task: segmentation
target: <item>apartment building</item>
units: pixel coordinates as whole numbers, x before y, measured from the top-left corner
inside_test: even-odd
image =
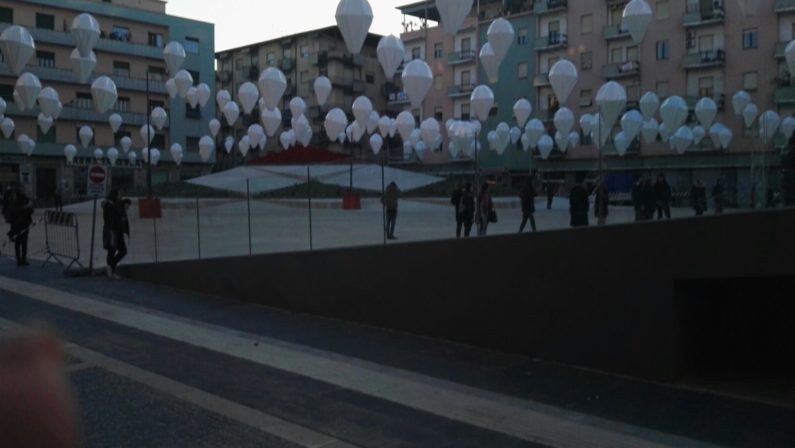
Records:
[[[619,82],[627,88],[628,108],[635,108],[644,92],[656,92],[662,100],[671,95],[683,96],[692,109],[701,97],[712,97],[720,107],[717,120],[732,129],[735,141],[727,152],[715,149],[709,137],[686,155],[674,155],[664,142],[649,144],[636,142],[625,157],[619,158],[610,144],[602,153],[601,166],[609,172],[630,174],[645,171],[665,171],[683,186],[698,177],[710,183],[721,176],[738,191],[750,189],[750,166],[775,168],[780,158],[773,145],[763,146],[755,129],[746,129],[731,107],[732,94],[744,88],[761,110],[777,110],[782,116],[792,114],[795,108],[795,91],[783,57],[784,46],[795,37],[795,0],[760,0],[755,14],[743,15],[737,2],[716,0],[649,0],[655,15],[642,44],[635,44],[620,21],[627,0],[530,0],[518,2],[480,0],[459,36],[446,36],[441,27],[431,25],[427,29],[407,30],[402,36],[407,48],[407,59],[460,51],[462,39],[474,31],[475,40],[466,44],[477,52],[486,40],[486,31],[493,18],[501,16],[513,22],[517,40],[501,66],[499,83],[491,84],[498,105],[483,129],[492,130],[501,120],[513,125],[512,106],[518,98],[527,98],[534,105],[534,116],[551,125],[553,115],[563,104],[555,97],[547,76],[552,65],[563,57],[575,63],[581,75],[578,84],[565,105],[577,115],[596,112],[595,98],[600,86],[610,80]],[[503,157],[488,153],[480,159],[481,166],[495,170],[526,171],[528,166],[550,175],[592,170],[599,166],[599,153],[587,138],[582,146],[564,154],[556,150],[549,160],[531,159],[518,149],[510,148]],[[456,58],[431,66],[442,79],[436,90],[449,90],[448,95],[429,95],[421,114],[432,114],[441,120],[468,117],[468,98],[457,75],[469,63],[471,84],[488,81],[473,52],[461,65]],[[418,2],[398,8],[407,16],[423,20],[439,20],[433,2]],[[447,163],[447,155],[439,154],[425,163]],[[776,144],[779,148],[786,143],[779,139]],[[692,112],[688,122],[696,123]]]
[[[364,155],[368,150],[360,145],[347,145],[343,147],[328,141],[323,128],[326,113],[333,108],[340,108],[350,115],[348,120],[352,121],[351,108],[353,101],[362,94],[371,99],[375,110],[381,112],[386,108],[385,77],[377,58],[377,45],[382,36],[369,33],[360,55],[350,55],[338,28],[335,26],[306,32],[223,51],[216,54],[218,72],[216,88],[228,90],[235,97],[240,85],[248,81],[256,83],[261,72],[269,67],[280,68],[289,83],[279,108],[282,114],[283,126],[278,132],[291,127],[290,101],[295,97],[301,97],[307,104],[306,116],[312,125],[314,133],[313,145],[328,146],[335,151],[346,151],[356,155]],[[232,135],[238,140],[244,135],[249,125],[260,121],[260,111],[256,107],[252,114],[241,118],[234,129],[224,127],[221,132],[221,142],[227,136]],[[319,106],[314,93],[314,82],[320,76],[327,76],[332,84],[332,92],[325,106]],[[280,147],[278,135],[268,140],[268,150],[275,150]],[[255,158],[262,153],[251,153],[248,158]],[[236,163],[228,159],[225,165]]]
[[[0,32],[12,24],[27,28],[36,42],[36,53],[25,69],[39,77],[44,87],[50,86],[56,89],[64,106],[63,113],[46,135],[37,124],[38,109],[21,111],[14,103],[12,95],[16,78],[5,64],[0,64],[0,94],[8,104],[6,115],[15,121],[16,129],[12,138],[0,140],[0,183],[20,181],[32,197],[45,202],[58,187],[66,197],[79,196],[85,189],[87,166],[91,163],[95,148],[120,147],[120,139],[129,135],[137,152],[145,146],[138,133],[152,107],[163,107],[169,112],[169,122],[164,130],[156,135],[152,146],[161,150],[162,162],[153,172],[153,184],[199,175],[207,169],[198,156],[198,140],[207,132],[207,124],[214,115],[212,104],[202,110],[189,109],[184,100],[170,100],[165,89],[166,69],[162,56],[162,47],[171,40],[183,42],[187,55],[184,67],[191,72],[196,83],[205,82],[214,87],[213,51],[214,45],[214,25],[166,15],[165,2],[158,0],[74,0],[66,2],[57,0],[37,0],[15,1],[1,0],[0,5]],[[72,19],[83,11],[93,14],[101,27],[101,37],[95,49],[98,64],[87,84],[80,84],[71,69],[70,54],[75,45],[70,29]],[[112,112],[98,114],[93,109],[90,86],[95,78],[103,75],[110,76],[118,86],[118,100]],[[132,165],[122,156],[112,171],[112,185],[127,191],[145,185],[146,174],[139,164]],[[24,133],[37,142],[32,158],[22,156],[15,139]],[[84,150],[78,143],[78,129],[86,124],[94,129],[94,139],[89,148]],[[178,169],[171,161],[168,149],[174,143],[180,143],[185,149],[184,165]],[[80,150],[73,164],[66,164],[63,147],[67,144],[76,144]],[[118,112],[125,121],[118,133],[114,134],[108,124],[108,115]]]

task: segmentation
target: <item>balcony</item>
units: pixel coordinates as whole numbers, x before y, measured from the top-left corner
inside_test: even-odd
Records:
[[[454,52],[448,54],[448,65],[458,65],[475,62],[477,55],[474,50],[463,50],[465,51]]]
[[[608,80],[611,80],[623,78],[640,76],[640,63],[636,61],[627,61],[627,62],[612,64],[606,64],[603,68],[603,77]]]
[[[774,100],[776,104],[780,106],[785,105],[795,105],[795,86],[781,86],[775,89],[774,96]]]
[[[790,42],[777,42],[775,45],[774,53],[774,57],[777,59],[781,60],[785,59],[785,52],[786,48],[789,43]]]
[[[550,33],[548,36],[544,37],[537,38],[534,43],[535,50],[540,51],[547,51],[564,48],[566,47],[568,42],[568,38],[566,34],[558,33]]]
[[[476,87],[472,84],[460,84],[458,85],[453,85],[448,88],[448,97],[452,98],[469,97],[474,89]]]
[[[641,151],[641,147],[640,138],[635,138],[630,144],[626,152],[625,156],[634,155],[638,155]],[[618,153],[614,143],[608,141],[602,149],[602,153],[606,156],[618,156]]]
[[[723,110],[725,106],[725,94],[721,93],[714,94],[699,96],[701,95],[689,95],[684,98],[686,102],[689,109],[694,110],[696,105],[702,98],[707,97],[712,98],[715,102],[719,110]]]
[[[627,29],[623,28],[619,25],[608,25],[603,28],[603,38],[608,41],[613,40],[617,40],[632,37]]]
[[[685,28],[689,28],[714,25],[724,23],[725,16],[725,12],[722,5],[716,5],[711,8],[703,10],[697,8],[687,11],[683,17],[683,24]]]
[[[544,0],[538,1],[533,5],[533,10],[534,14],[539,16],[543,15],[552,14],[559,12],[565,11],[568,7],[567,0]]]
[[[410,100],[408,94],[404,92],[397,92],[393,93],[389,93],[388,100],[389,105],[400,105],[409,104]]]
[[[309,54],[307,58],[310,64],[323,66],[328,65],[329,60],[337,60],[348,66],[361,66],[364,62],[364,57],[361,55],[351,55],[343,51],[320,51],[322,52]]]
[[[53,82],[79,85],[77,78],[71,70],[33,66],[27,66],[26,70],[38,76],[42,82]],[[105,74],[105,76],[109,76],[115,83],[118,90],[146,92],[146,85],[147,83],[145,78],[134,78]],[[165,95],[167,93],[163,82],[149,79],[149,92],[153,94]],[[0,76],[11,77],[15,77],[6,64],[0,65]],[[97,78],[104,74],[95,72],[89,79],[86,84],[87,88]]]
[[[146,124],[147,118],[145,114],[126,112],[121,112],[113,110],[103,114],[98,113],[94,110],[80,107],[73,107],[74,100],[64,104],[63,111],[56,122],[70,121],[89,122],[107,124],[109,115],[113,113],[117,113],[122,116],[124,125],[131,126],[142,126]],[[20,111],[16,104],[10,102],[7,106],[6,115],[12,117],[25,117],[33,119],[37,118],[39,113],[39,109],[27,109],[24,111]],[[169,128],[170,120],[165,124],[165,128]]]
[[[774,7],[774,11],[779,14],[791,13],[795,13],[795,0],[777,0]]]
[[[536,75],[533,80],[533,84],[535,88],[551,86],[550,85],[549,74],[547,73],[543,73]]]
[[[682,62],[682,68],[687,70],[694,69],[700,69],[718,67],[725,65],[725,51],[721,49],[715,50],[702,51],[695,53],[690,53],[683,57]]]

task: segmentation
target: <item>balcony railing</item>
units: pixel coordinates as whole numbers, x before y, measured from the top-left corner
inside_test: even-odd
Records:
[[[565,47],[568,42],[568,38],[566,34],[560,33],[549,33],[546,37],[542,37],[535,40],[535,50],[546,50]]]
[[[795,0],[776,0],[774,8],[775,13],[782,13],[795,12]]]
[[[107,123],[110,112],[103,114],[95,112],[91,107],[85,108],[86,104],[78,104],[77,99],[72,102],[65,104],[58,120],[59,122],[66,121],[94,122],[99,123]],[[124,125],[133,126],[141,126],[146,124],[147,117],[145,114],[113,111],[122,116]],[[27,109],[21,112],[14,102],[7,105],[6,115],[13,117],[25,117],[35,119],[39,113],[39,109]],[[170,124],[167,122],[166,127]]]
[[[619,25],[608,25],[603,28],[603,38],[607,40],[612,40],[626,38],[630,37],[629,30]]]
[[[458,85],[453,85],[448,88],[448,96],[452,98],[470,96],[475,87],[473,84],[460,84]]]
[[[539,15],[550,14],[561,11],[565,10],[568,6],[567,0],[543,0],[541,1],[537,1],[533,6],[533,10],[535,15]]]
[[[448,65],[454,65],[467,63],[474,62],[477,56],[476,52],[473,50],[462,50],[464,51],[453,52],[448,54]]]
[[[686,69],[690,69],[710,67],[723,65],[725,62],[725,51],[721,49],[702,51],[685,55],[682,60],[682,67]]]
[[[684,98],[686,102],[689,109],[694,110],[696,105],[702,98],[707,97],[712,98],[715,102],[719,110],[723,110],[725,106],[725,94],[721,93],[712,93],[714,94],[702,95],[689,95]]]
[[[626,77],[639,76],[640,74],[640,63],[637,61],[628,61],[622,63],[606,64],[603,68],[603,77],[607,79],[613,79]]]
[[[795,86],[784,86],[776,88],[774,95],[774,100],[776,104],[781,105],[791,105],[795,104]]]
[[[725,13],[723,6],[715,4],[712,8],[702,10],[698,7],[694,8],[688,8],[688,10],[683,17],[683,25],[686,27],[696,27],[724,23]]]
[[[543,87],[548,86],[550,85],[549,74],[547,73],[543,73],[536,75],[533,80],[533,83],[534,87]]]
[[[404,92],[397,92],[395,93],[390,93],[388,98],[389,104],[395,105],[400,104],[405,104],[410,103],[410,100],[408,94]]]
[[[789,42],[778,42],[775,44],[774,53],[774,57],[777,59],[784,59],[785,57],[785,50]]]
[[[50,82],[57,82],[69,84],[79,84],[78,80],[75,74],[70,70],[46,67],[28,66],[26,69],[40,78],[40,80]],[[142,92],[146,92],[146,78],[133,78],[121,76],[107,75],[111,77],[119,90],[129,90]],[[162,82],[149,79],[149,93],[164,95],[166,94],[165,84]],[[3,64],[0,67],[0,76],[14,77],[7,65]],[[95,79],[104,74],[94,72],[86,84],[88,87]]]

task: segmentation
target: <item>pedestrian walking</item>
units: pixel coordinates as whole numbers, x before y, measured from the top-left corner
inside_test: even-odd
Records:
[[[386,209],[387,218],[386,229],[387,239],[392,240],[398,239],[394,235],[398,210],[398,200],[400,191],[396,183],[393,181],[387,186],[383,202]]]
[[[657,217],[658,220],[662,220],[664,215],[667,220],[671,218],[672,189],[666,180],[664,174],[659,174],[654,189]]]
[[[472,191],[472,184],[468,182],[464,185],[464,190],[461,197],[459,208],[460,215],[459,216],[463,224],[464,229],[464,237],[469,239],[474,221],[476,207],[476,203],[474,195]]]
[[[643,177],[637,175],[634,182],[632,186],[631,194],[631,198],[634,210],[635,222],[639,222],[644,220],[643,189]]]
[[[698,180],[691,190],[691,200],[693,208],[695,212],[696,216],[703,216],[707,208],[707,201],[706,188],[702,180]]]
[[[577,182],[570,191],[570,207],[571,227],[584,227],[589,225],[588,214],[590,207],[588,192],[584,184],[584,175],[578,175]]]
[[[462,199],[464,194],[464,182],[460,179],[456,184],[452,193],[450,201],[454,208],[455,213],[456,227],[456,238],[461,238],[462,229],[464,223],[462,219],[461,206]]]
[[[643,220],[648,221],[653,219],[656,208],[656,201],[654,189],[651,178],[647,176],[644,180],[641,196],[643,203]]]
[[[547,201],[547,210],[551,210],[553,204],[554,198],[557,193],[557,184],[550,181],[545,184],[545,190]]]
[[[522,211],[522,221],[520,226],[519,233],[523,232],[529,220],[533,232],[537,231],[536,222],[534,217],[535,209],[535,199],[536,193],[533,184],[533,178],[530,177],[520,193],[520,199]]]
[[[7,233],[8,238],[14,243],[17,266],[28,266],[27,255],[29,231],[33,223],[32,217],[34,212],[30,199],[24,194],[18,186],[14,186],[14,190],[8,195],[7,201],[9,205],[5,212],[5,218],[10,225],[10,229]]]
[[[605,225],[609,214],[609,190],[605,183],[600,180],[595,190],[595,216],[597,219],[598,225]]]
[[[497,223],[497,216],[488,182],[484,182],[481,188],[481,191],[478,198],[477,211],[478,225],[478,236],[486,236],[487,234],[489,223]]]
[[[715,204],[715,211],[716,215],[720,215],[723,213],[725,205],[725,190],[722,179],[718,179],[716,183],[711,192],[713,200]]]
[[[63,211],[63,200],[61,190],[60,188],[56,188],[53,193],[54,202],[54,206],[55,210],[59,212]]]
[[[126,215],[126,209],[127,205],[120,199],[118,190],[112,189],[106,199],[102,204],[103,216],[103,246],[107,253],[107,259],[106,274],[108,278],[113,279],[119,278],[115,273],[116,268],[121,261],[127,254],[127,247],[124,236],[125,234],[129,234],[129,225]]]

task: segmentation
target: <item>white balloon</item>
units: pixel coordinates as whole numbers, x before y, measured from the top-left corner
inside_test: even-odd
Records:
[[[117,113],[113,113],[109,118],[109,124],[113,133],[117,133],[123,123],[123,119],[121,115]]]
[[[184,155],[182,146],[178,143],[174,143],[170,148],[170,153],[172,158],[177,166],[181,165],[183,159],[183,155]]]
[[[733,136],[733,132],[727,127],[723,126],[719,133],[719,138],[721,146],[724,150],[728,148],[732,140]]]
[[[127,154],[128,160],[130,165],[135,165],[137,162],[138,157],[136,153],[133,151]]]
[[[567,138],[569,132],[573,129],[575,121],[575,117],[573,112],[569,109],[565,107],[561,107],[555,114],[553,120],[555,127],[563,136]]]
[[[580,118],[580,127],[583,133],[587,137],[592,134],[593,115],[585,113]]]
[[[432,147],[435,141],[440,134],[441,130],[438,121],[433,118],[428,118],[422,122],[420,126],[422,140],[428,147]]]
[[[17,143],[21,153],[27,156],[31,156],[35,148],[35,141],[33,140],[25,134],[23,134],[17,139]]]
[[[210,99],[211,95],[211,88],[205,83],[200,83],[196,88],[199,107],[203,108],[207,105]]]
[[[40,113],[37,118],[37,122],[43,134],[47,134],[52,127],[54,121],[52,117],[48,116],[43,113]]]
[[[538,143],[538,148],[542,158],[544,160],[548,159],[551,154],[554,147],[554,142],[552,138],[548,134],[544,134],[540,139]]]
[[[256,85],[250,82],[245,82],[240,87],[238,91],[238,98],[244,114],[250,114],[257,105],[257,102],[259,98],[259,91]]]
[[[219,120],[215,118],[214,118],[209,121],[208,126],[209,129],[212,137],[216,137],[221,128],[221,124]]]
[[[689,111],[686,101],[681,96],[671,96],[664,101],[660,108],[660,114],[664,122],[668,127],[670,129],[677,129],[683,126],[686,122]]]
[[[592,129],[592,135],[595,139],[599,147],[603,150],[611,134],[612,126],[608,126],[604,120],[601,113],[598,113],[593,116],[591,127]]]
[[[170,99],[173,100],[178,96],[178,89],[176,84],[176,80],[173,78],[171,78],[166,81],[165,86],[165,87]]]
[[[378,128],[379,124],[380,117],[377,111],[372,111],[368,119],[367,126],[367,134],[371,134],[375,133]]]
[[[233,150],[235,145],[235,141],[233,137],[229,136],[225,138],[224,144],[224,148],[226,152],[226,154],[231,154],[232,150]]]
[[[535,148],[538,146],[541,139],[546,134],[546,130],[544,124],[540,120],[536,119],[531,119],[527,124],[525,128],[525,135],[528,137],[530,146],[531,148]]]
[[[207,163],[210,159],[212,155],[215,150],[215,140],[211,137],[207,135],[200,138],[199,145],[199,154],[202,162]]]
[[[71,32],[76,42],[77,48],[82,56],[88,56],[91,52],[98,41],[101,33],[99,24],[95,18],[90,14],[86,13],[82,13],[74,18],[71,25]]]
[[[788,116],[783,119],[781,126],[781,130],[785,137],[788,143],[792,137],[795,132],[795,117],[791,116]]]
[[[177,92],[179,97],[184,99],[187,95],[189,89],[193,86],[194,82],[192,75],[186,70],[182,69],[177,72],[174,77],[175,84],[177,88]]]
[[[156,166],[157,166],[160,160],[161,156],[160,151],[156,148],[152,148],[149,152],[150,159],[151,165]]]
[[[132,139],[128,136],[124,136],[120,141],[120,143],[125,154],[127,154],[129,151],[132,145]]]
[[[52,117],[56,110],[60,101],[58,92],[52,87],[47,87],[42,89],[38,95],[38,103],[40,107],[42,112],[45,115]]]
[[[348,125],[347,117],[343,110],[338,108],[334,108],[327,113],[326,116],[324,126],[329,140],[333,140],[338,137],[340,133],[343,133]]]
[[[642,133],[644,142],[648,144],[652,144],[656,141],[659,131],[659,124],[656,119],[652,118],[643,124]]]
[[[693,138],[693,142],[694,146],[699,146],[704,138],[706,137],[706,131],[704,127],[700,126],[696,126],[692,128]]]
[[[72,163],[77,153],[77,149],[74,145],[70,144],[69,144],[64,147],[64,154],[66,159],[68,163]]]
[[[627,139],[631,142],[640,134],[644,124],[644,120],[642,114],[636,110],[631,110],[624,114],[621,120],[621,125],[623,132]]]
[[[622,16],[622,24],[629,32],[635,44],[640,44],[643,40],[653,16],[652,10],[649,4],[644,0],[631,0],[624,8]]]
[[[397,129],[401,137],[404,142],[409,140],[412,134],[416,128],[416,122],[414,117],[411,113],[407,111],[403,111],[398,115],[396,119]]]
[[[199,101],[197,87],[191,86],[186,93],[185,98],[190,107],[194,108],[198,107]]]
[[[658,125],[658,134],[663,143],[668,143],[673,133],[671,129],[669,124],[663,122]]]
[[[643,95],[639,101],[639,107],[643,116],[646,121],[648,121],[654,118],[660,106],[660,101],[658,96],[653,92],[648,92]]]
[[[236,122],[240,115],[240,109],[238,105],[233,101],[229,101],[226,105],[222,111],[227,122],[229,126],[234,126],[235,122]]]
[[[238,143],[238,150],[244,158],[246,157],[248,153],[251,148],[251,143],[252,143],[250,138],[247,134],[246,136],[242,137],[240,141]]]
[[[19,75],[24,69],[28,62],[34,54],[36,50],[34,39],[28,31],[24,27],[13,25],[5,29],[0,36],[0,47],[6,62],[14,75]]]
[[[571,132],[568,137],[568,144],[571,149],[573,149],[577,148],[580,144],[580,134],[576,132]]]
[[[58,120],[63,110],[63,106],[62,102],[59,101],[53,111],[52,117],[54,120]]]
[[[116,148],[112,147],[108,149],[107,153],[107,157],[110,162],[112,166],[115,166],[116,162],[117,161],[119,156],[119,152]]]
[[[484,122],[488,119],[490,112],[494,105],[495,99],[493,91],[487,85],[478,85],[473,91],[470,98],[470,105],[475,117],[482,122]]]
[[[510,136],[511,144],[516,145],[519,141],[523,133],[521,129],[517,127],[512,127],[510,130]]]
[[[612,128],[619,116],[623,111],[626,105],[627,97],[625,88],[620,84],[614,81],[610,81],[602,86],[599,90],[596,97],[596,103],[600,112],[601,120],[607,128]]]
[[[498,146],[499,146],[499,136],[498,136],[496,131],[491,131],[487,133],[487,141],[490,150],[496,151]]]
[[[518,100],[515,104],[513,108],[514,116],[519,127],[522,128],[525,126],[532,112],[532,106],[530,102],[526,99],[523,98]]]
[[[95,159],[98,161],[101,161],[104,156],[104,152],[102,149],[98,148],[96,149],[95,149],[93,154]]]
[[[15,88],[19,95],[20,99],[25,106],[26,109],[31,109],[35,107],[37,99],[42,89],[41,83],[38,77],[32,73],[26,72],[19,77],[16,83]]]
[[[28,108],[27,107],[21,96],[19,92],[15,89],[13,92],[13,98],[14,102],[17,106],[20,111],[24,111]]]
[[[631,139],[628,138],[622,130],[614,138],[614,143],[616,150],[617,154],[621,157],[625,156],[629,147],[631,143]]]
[[[378,124],[378,128],[379,132],[384,139],[389,135],[392,124],[392,119],[387,116],[383,116],[379,118]]]
[[[400,38],[393,35],[381,37],[377,49],[377,53],[378,59],[387,79],[391,80],[399,67],[403,62],[405,54],[405,48]]]
[[[216,95],[216,103],[219,109],[222,111],[228,102],[232,101],[232,97],[229,91],[224,89],[219,91]]]
[[[0,130],[3,134],[6,139],[10,138],[13,133],[15,129],[15,123],[10,117],[5,117],[0,124]]]
[[[282,146],[285,150],[289,149],[292,143],[292,138],[290,134],[290,131],[286,131],[282,132],[279,139]]]
[[[442,25],[447,33],[451,35],[456,35],[463,25],[473,6],[475,0],[436,0],[435,5],[441,19]]]
[[[258,88],[267,109],[276,109],[287,88],[287,83],[285,75],[278,69],[270,66],[261,73],[258,82]]]
[[[250,125],[247,131],[247,135],[249,138],[251,148],[255,148],[258,147],[260,142],[265,134],[264,128],[257,123]],[[260,149],[265,149],[264,147]]]
[[[365,96],[360,96],[355,99],[352,105],[352,112],[356,121],[360,127],[366,129],[367,123],[373,110],[373,105],[369,98]]]
[[[80,141],[83,148],[88,148],[94,136],[94,133],[92,128],[88,126],[82,126],[78,131]]]
[[[555,63],[550,70],[549,75],[549,80],[557,98],[560,103],[566,103],[570,95],[578,80],[578,72],[576,66],[570,61],[563,59]]]
[[[314,85],[314,91],[318,105],[323,107],[327,102],[329,97],[332,91],[332,84],[328,77],[320,76],[315,80]]]
[[[752,127],[755,121],[759,114],[759,109],[755,104],[751,103],[746,106],[742,113],[743,118],[745,126],[748,128]]]
[[[151,122],[157,130],[162,130],[168,120],[168,116],[166,111],[161,107],[157,107],[152,110],[150,117]]]
[[[686,126],[681,126],[670,139],[670,141],[675,150],[680,154],[684,154],[691,145],[692,145],[694,138],[692,130]]]
[[[424,161],[427,154],[428,148],[426,144],[420,140],[414,148],[414,150],[417,156],[420,161]]]
[[[336,22],[350,53],[356,55],[360,53],[373,21],[373,14],[371,6],[367,0],[340,0],[335,14]]]
[[[413,108],[417,108],[421,107],[422,103],[430,89],[433,83],[433,74],[431,69],[425,61],[415,59],[406,65],[402,74],[403,87],[411,102]]]
[[[560,133],[561,132],[557,131],[554,137],[554,142],[555,140],[556,145],[561,152],[565,153],[568,147],[568,135]]]
[[[142,125],[139,131],[139,135],[141,139],[144,143],[144,145],[150,145],[154,139],[156,132],[154,128],[150,125]]]
[[[382,147],[383,143],[383,138],[379,135],[377,134],[373,134],[370,138],[370,145],[371,149],[375,155],[378,155]]]
[[[306,104],[304,100],[300,97],[296,96],[296,97],[292,98],[289,105],[291,112],[293,117],[301,116],[305,112],[306,108]]]
[[[283,119],[280,109],[275,109],[271,110],[266,108],[262,110],[260,116],[261,121],[264,128],[268,137],[272,137],[275,136],[278,129],[282,123]]]
[[[498,18],[492,22],[488,29],[487,34],[488,41],[491,45],[500,62],[504,59],[514,40],[515,33],[513,25],[507,20],[503,18]]]
[[[501,59],[497,55],[491,45],[487,42],[482,47],[479,55],[479,59],[482,66],[487,75],[488,79],[490,83],[497,83],[499,78],[499,68],[501,63]]]
[[[7,108],[7,104],[5,100],[1,97],[0,98],[0,116],[3,116],[5,113]]]
[[[117,89],[115,83],[108,76],[101,76],[92,83],[91,89],[95,110],[99,113],[104,113],[114,106],[118,97]]]
[[[759,119],[760,133],[764,142],[769,143],[775,136],[778,131],[781,121],[780,115],[774,111],[768,110],[761,115]]]
[[[174,74],[178,72],[181,69],[186,58],[186,53],[182,44],[176,41],[171,41],[163,48],[163,57],[166,63],[169,73]]]
[[[706,97],[699,100],[695,107],[695,114],[700,124],[707,129],[711,127],[717,115],[718,108],[716,102],[711,98]]]
[[[749,94],[744,90],[739,91],[733,96],[732,101],[733,109],[736,115],[742,115],[744,110],[751,102],[751,98]]]

